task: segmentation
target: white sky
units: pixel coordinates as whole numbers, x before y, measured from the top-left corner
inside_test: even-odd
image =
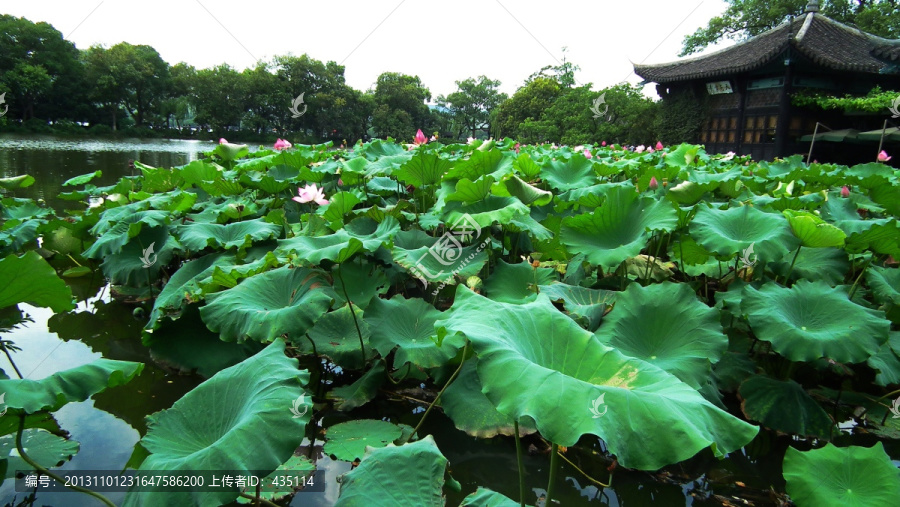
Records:
[[[630,63],[660,63],[677,59],[683,38],[725,10],[723,0],[555,0],[549,3],[531,0],[462,0],[441,2],[420,0],[318,1],[261,0],[249,1],[217,0],[0,0],[0,12],[51,24],[80,49],[99,43],[107,47],[122,41],[150,45],[170,64],[184,61],[200,69],[226,63],[240,70],[276,55],[291,53],[344,64],[347,84],[363,91],[371,87],[379,74],[388,70],[419,76],[435,97],[455,91],[454,81],[482,75],[501,80],[501,91],[512,94],[533,71],[562,59],[562,47],[567,45],[566,59],[582,67],[575,77],[580,84],[592,83],[595,90],[626,80],[639,83]],[[655,95],[650,86],[645,92]]]

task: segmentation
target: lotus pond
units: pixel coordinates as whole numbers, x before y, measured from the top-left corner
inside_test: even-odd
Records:
[[[506,140],[447,145],[374,141],[345,150],[323,145],[274,150],[225,143],[184,165],[154,167],[136,160],[133,173],[113,181],[99,170],[65,180],[53,206],[29,196],[36,177],[25,174],[0,179],[0,342],[12,366],[1,375],[0,469],[18,491],[8,504],[109,505],[534,505],[549,502],[565,505],[895,505],[900,497],[900,331],[900,188],[896,169],[877,163],[849,167],[803,162],[799,156],[773,162],[710,155],[687,143],[646,154],[602,147],[521,146]],[[108,473],[133,479],[163,474],[208,478],[212,472],[265,477],[266,487],[148,487],[147,482],[109,492],[81,480],[82,492],[45,493],[40,484],[22,488],[28,475],[63,481],[81,452],[67,414],[87,400],[138,430]],[[25,343],[49,332],[98,352],[48,376],[32,375]],[[113,397],[135,385],[143,396]]]

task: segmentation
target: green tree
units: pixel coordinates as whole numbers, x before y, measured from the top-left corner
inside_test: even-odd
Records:
[[[113,60],[113,55],[106,49],[99,45],[94,45],[83,52],[83,57],[87,80],[90,84],[90,91],[89,95],[91,102],[97,105],[99,110],[103,111],[103,116],[110,121],[111,128],[116,131],[120,118],[120,106],[124,101],[127,94],[127,90],[114,71],[116,64]],[[92,117],[92,123],[96,120]]]
[[[706,26],[685,37],[681,57],[701,50],[724,39],[743,40],[766,31],[794,16],[800,16],[805,10],[810,0],[727,0],[728,6],[723,14],[712,18]],[[820,13],[846,24],[854,25],[863,30],[883,37],[894,38],[900,37],[900,2],[896,0],[823,0],[820,4]]]
[[[539,76],[531,79],[510,97],[498,106],[495,134],[496,137],[512,137],[522,142],[539,142],[551,140],[545,136],[551,135],[555,136],[559,134],[541,128],[537,128],[533,123],[540,120],[545,112],[562,93],[562,87],[556,79],[544,76]]]
[[[204,129],[212,129],[214,138],[224,135],[229,127],[238,127],[247,110],[245,84],[242,74],[226,64],[222,64],[214,68],[199,70],[196,74],[194,86],[193,105],[196,112],[195,121]]]
[[[492,80],[483,75],[476,78],[469,78],[462,81],[456,81],[457,91],[445,96],[438,96],[437,102],[447,108],[456,121],[474,138],[477,131],[481,129],[490,130],[491,114],[500,103],[507,99],[507,95],[498,91],[501,82],[497,80]],[[460,132],[455,135],[458,140]]]
[[[431,93],[422,83],[419,77],[390,72],[385,72],[378,77],[373,93],[374,104],[375,108],[372,115],[372,126],[377,136],[382,137],[390,137],[400,140],[407,140],[412,138],[417,129],[428,130],[432,125],[430,110],[425,102],[431,99]]]
[[[334,110],[341,107],[336,102],[337,97],[342,97],[345,93],[344,67],[332,61],[324,62],[312,58],[305,54],[299,57],[290,55],[275,56],[273,63],[277,75],[282,82],[281,89],[284,95],[279,100],[279,106],[276,110],[276,128],[283,130],[301,131],[308,135],[318,138],[337,129],[332,120],[338,113]],[[304,105],[298,105],[297,111],[304,113],[296,118],[290,109],[294,101],[302,92]]]
[[[79,52],[71,42],[65,40],[60,32],[45,22],[36,23],[9,15],[0,15],[0,93],[7,92],[6,101],[10,108],[10,117],[18,117],[22,119],[39,118],[49,120],[80,119],[90,109],[85,97],[84,69],[81,64]]]
[[[160,103],[160,114],[165,121],[167,127],[171,128],[173,119],[175,127],[180,130],[188,119],[193,117],[193,112],[191,106],[191,98],[196,78],[196,69],[190,65],[182,62],[170,67],[170,78],[167,96]]]

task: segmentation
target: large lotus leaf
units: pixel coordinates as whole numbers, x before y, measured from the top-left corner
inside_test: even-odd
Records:
[[[188,262],[184,264],[171,276],[162,290],[157,296],[147,324],[145,329],[150,330],[157,328],[160,320],[164,315],[174,319],[181,313],[185,305],[185,300],[191,296],[199,287],[199,281],[211,275],[217,263],[236,261],[234,256],[221,253],[213,253]]]
[[[852,446],[841,448],[828,444],[821,448],[802,452],[790,447],[786,451],[783,464],[783,473],[786,483],[786,490],[792,499],[799,507],[832,505],[846,507],[895,506],[900,495],[900,472],[885,452],[881,441],[870,448]]]
[[[900,350],[900,332],[892,331],[889,342],[884,344],[879,351],[867,360],[867,364],[872,368],[878,372],[875,381],[876,385],[885,386],[896,384],[900,384],[900,360],[894,350]]]
[[[326,429],[326,442],[323,448],[324,453],[334,456],[339,460],[352,461],[363,458],[368,446],[379,448],[383,447],[401,437],[402,431],[400,427],[392,423],[380,420],[372,420],[360,419],[337,424]]]
[[[398,264],[410,272],[414,277],[435,283],[454,283],[454,274],[464,278],[476,275],[488,260],[487,252],[484,244],[464,246],[461,250],[450,241],[445,241],[448,237],[434,238],[419,230],[401,231],[396,235],[394,245],[391,251],[392,258]]]
[[[541,434],[550,441],[565,446],[572,446],[585,434],[595,434],[607,443],[609,449],[624,467],[651,470],[682,461],[709,447],[718,456],[744,446],[756,435],[756,428],[715,407],[698,392],[672,375],[647,362],[626,356],[594,339],[592,335],[555,309],[546,296],[540,295],[535,302],[518,305],[493,302],[460,286],[449,315],[437,324],[468,336],[479,358],[477,371],[486,395],[501,413],[517,418],[530,417]],[[668,431],[648,432],[650,427],[663,427]],[[605,402],[602,412],[597,407]]]
[[[335,266],[334,285],[335,292],[338,297],[338,302],[342,304],[349,298],[355,306],[365,310],[370,302],[380,294],[387,292],[390,287],[387,277],[384,272],[379,266],[365,262],[349,262]]]
[[[107,215],[122,208],[115,208],[104,213],[104,218],[91,229],[91,233],[98,236],[97,240],[89,249],[84,252],[83,256],[89,258],[100,259],[119,252],[129,241],[140,233],[144,225],[151,227],[164,227],[170,214],[168,211],[152,210],[132,212],[122,217],[115,224],[110,226]]]
[[[339,192],[330,197],[329,203],[323,214],[324,218],[329,222],[343,225],[344,217],[353,210],[354,207],[362,201],[354,193],[346,192]]]
[[[516,159],[513,164],[516,171],[525,176],[527,181],[533,181],[535,177],[541,172],[541,166],[534,161],[529,153],[521,153]]]
[[[683,168],[690,166],[694,163],[702,149],[700,146],[683,143],[673,150],[671,150],[665,154],[664,159],[667,165]]]
[[[325,314],[308,333],[308,339],[299,335],[291,338],[292,343],[307,353],[313,353],[328,357],[336,364],[345,369],[359,369],[364,367],[367,361],[375,357],[375,349],[369,344],[371,333],[370,326],[364,321],[362,310],[354,305],[352,315],[349,305],[344,305],[336,310]],[[360,342],[360,334],[365,348],[365,358],[363,358]]]
[[[564,208],[571,207],[572,202],[583,206],[591,208],[597,208],[602,204],[609,189],[616,187],[626,187],[633,188],[633,184],[629,181],[625,181],[614,183],[605,183],[583,187],[573,189],[560,194],[561,206]]]
[[[878,350],[888,339],[890,321],[886,320],[883,312],[866,308],[851,302],[843,288],[833,288],[823,282],[811,282],[802,279],[788,289],[771,282],[764,285],[758,290],[749,285],[745,288],[741,305],[743,313],[747,315],[754,332],[758,339],[771,342],[773,350],[793,361],[810,361],[824,357],[840,362],[858,363],[864,361]]]
[[[49,307],[56,312],[68,311],[76,307],[72,301],[72,292],[62,279],[57,276],[55,270],[40,255],[33,251],[29,251],[21,256],[12,254],[0,260],[0,277],[3,281],[0,291],[0,309],[20,303],[26,303],[40,307]]]
[[[5,406],[11,409],[20,409],[27,413],[33,413],[41,410],[56,411],[67,403],[85,401],[93,395],[111,387],[115,387],[129,382],[142,371],[144,364],[135,362],[111,360],[101,358],[85,365],[58,372],[39,380],[25,379],[0,379],[0,393],[5,393]]]
[[[7,220],[21,220],[31,218],[35,218],[46,217],[53,214],[53,209],[43,208],[33,202],[29,201],[25,203],[17,206],[4,206],[0,203],[0,218]]]
[[[728,347],[728,340],[722,331],[718,310],[709,307],[698,300],[692,288],[686,284],[664,283],[642,287],[638,284],[632,284],[624,291],[617,295],[615,307],[595,334],[601,341],[630,356],[639,358],[669,372],[696,389],[705,384],[710,375],[711,363],[716,363]]]
[[[900,269],[893,268],[884,268],[873,266],[866,271],[866,279],[874,294],[875,301],[879,303],[886,303],[891,302],[896,305],[900,305]]]
[[[124,285],[132,287],[144,287],[157,280],[161,271],[171,261],[178,246],[177,240],[170,235],[166,227],[143,227],[138,235],[133,238],[116,253],[108,255],[104,258],[101,268],[105,276],[115,285]]]
[[[666,194],[667,198],[681,205],[692,205],[697,203],[706,194],[713,191],[720,186],[720,182],[715,182],[699,183],[692,181],[683,181],[671,188]]]
[[[510,265],[501,259],[497,264],[491,274],[484,282],[485,294],[492,300],[508,303],[521,303],[532,301],[536,298],[539,285],[545,285],[556,281],[556,272],[550,268],[534,268],[530,263],[524,262]]]
[[[594,289],[560,283],[539,286],[540,293],[547,295],[551,301],[562,301],[565,309],[573,319],[582,323],[587,330],[592,331],[597,329],[608,307],[615,302],[616,292],[606,290]]]
[[[489,176],[483,176],[473,182],[468,179],[462,179],[457,182],[454,192],[446,196],[446,201],[458,201],[466,203],[472,203],[480,200],[490,194],[491,188],[495,181],[493,177]]]
[[[784,256],[780,261],[767,264],[779,276],[786,277],[790,272],[792,280],[805,279],[809,281],[816,281],[821,280],[832,286],[842,283],[849,270],[850,265],[848,255],[843,249],[835,248],[802,248],[797,256],[792,271],[791,266],[793,255]]]
[[[740,384],[739,393],[742,399],[742,410],[749,419],[760,422],[763,426],[780,432],[795,435],[828,438],[834,425],[831,419],[821,406],[794,380],[780,381],[761,375],[754,375]]]
[[[400,446],[390,445],[386,447],[370,449],[359,466],[342,476],[340,495],[334,507],[440,507],[444,505],[442,490],[447,461],[436,445],[432,436],[428,435],[421,440]]]
[[[165,168],[154,168],[135,161],[135,167],[140,168],[143,176],[141,182],[141,187],[142,191],[153,193],[169,191],[185,183],[179,172]]]
[[[548,182],[550,186],[560,191],[566,191],[574,189],[587,187],[598,183],[596,175],[593,168],[593,163],[582,155],[576,154],[567,161],[549,159],[543,163],[541,174],[542,178]]]
[[[196,223],[177,227],[176,232],[183,247],[192,251],[200,251],[208,247],[227,250],[236,249],[240,251],[245,249],[255,242],[276,238],[283,231],[281,226],[258,219],[244,221],[225,225],[206,223]]]
[[[493,191],[495,195],[502,196],[512,195],[527,205],[542,206],[550,203],[553,197],[551,192],[537,188],[527,183],[515,175],[511,175],[510,177],[494,187]]]
[[[335,403],[335,409],[342,411],[350,411],[371,401],[377,394],[378,390],[385,381],[385,366],[383,361],[377,361],[373,367],[355,382],[349,385],[336,388],[330,390],[327,396],[332,399],[340,400]]]
[[[466,215],[481,227],[486,228],[496,222],[502,224],[519,215],[529,215],[530,209],[515,197],[501,197],[490,195],[482,200],[464,205],[458,202],[448,203],[443,210],[443,218],[446,223],[458,223]]]
[[[812,213],[804,211],[786,210],[782,213],[787,219],[793,233],[799,239],[802,246],[815,248],[832,247],[842,247],[846,238],[846,234],[839,228],[826,222],[818,216]]]
[[[393,216],[386,216],[382,222],[378,223],[367,217],[359,217],[350,222],[342,229],[333,234],[322,236],[299,236],[279,241],[278,251],[294,254],[299,258],[305,260],[311,264],[318,265],[323,260],[341,262],[361,250],[372,252],[392,241],[394,236],[400,229],[399,222]],[[358,247],[353,247],[353,240],[359,243]]]
[[[428,185],[434,185],[440,182],[445,174],[450,170],[452,163],[445,159],[439,158],[436,154],[419,151],[398,169],[393,172],[397,179],[405,184],[417,187]]]
[[[36,180],[31,176],[26,174],[17,176],[0,178],[0,188],[11,190],[28,187],[34,184]]]
[[[564,218],[560,230],[561,240],[568,248],[571,253],[585,253],[588,262],[607,268],[615,267],[626,259],[638,255],[645,245],[650,235],[650,231],[657,230],[671,231],[677,225],[677,215],[674,209],[669,203],[646,196],[641,196],[632,188],[614,187],[609,189],[605,204],[591,213]]]
[[[459,507],[469,506],[486,507],[515,507],[521,504],[512,500],[504,495],[491,490],[487,488],[479,487],[475,492],[465,497]]]
[[[182,213],[190,210],[195,203],[198,197],[197,193],[187,192],[179,190],[155,194],[147,192],[133,192],[129,193],[129,199],[134,200],[142,200],[150,208],[178,213]]]
[[[514,421],[512,417],[500,413],[483,393],[481,384],[476,371],[478,359],[474,357],[465,362],[458,376],[447,388],[441,398],[440,402],[445,414],[453,421],[456,428],[478,438],[491,438],[498,435],[512,436],[515,431]],[[534,432],[533,423],[526,423],[520,421],[519,430],[521,436]]]
[[[236,365],[221,371],[182,397],[169,409],[148,416],[148,431],[139,443],[150,453],[141,465],[140,470],[272,471],[287,460],[304,438],[305,428],[311,417],[312,402],[300,385],[309,382],[309,373],[305,370],[297,370],[297,360],[284,355],[285,343],[279,338],[258,354]],[[237,498],[238,490],[217,491],[142,493],[129,493],[124,505],[219,505]]]
[[[457,338],[444,339],[438,348],[434,324],[441,316],[441,312],[421,298],[407,299],[398,294],[389,300],[381,299],[374,299],[365,311],[365,319],[372,333],[372,344],[384,358],[395,348],[399,346],[394,359],[394,368],[398,369],[410,363],[423,368],[433,368],[442,366],[455,356],[464,343]]]
[[[242,341],[248,338],[267,343],[284,333],[295,339],[303,336],[330,307],[334,299],[331,287],[321,272],[308,269],[283,267],[248,278],[234,288],[206,296],[207,303],[200,311],[201,317],[211,331],[220,332],[220,337],[226,341]]]
[[[722,210],[701,204],[697,213],[690,225],[690,235],[705,249],[723,256],[730,256],[747,251],[752,245],[753,251],[760,261],[766,262],[778,260],[790,250],[795,250],[799,242],[791,232],[786,219],[782,215],[763,212],[752,206],[744,206]]]
[[[518,215],[513,217],[506,225],[506,229],[510,232],[515,232],[526,231],[532,240],[545,241],[552,239],[554,235],[552,231],[545,227],[530,215]],[[534,208],[531,213],[535,213]]]
[[[513,173],[513,160],[514,154],[507,152],[503,152],[497,149],[490,149],[483,151],[480,149],[473,152],[468,160],[459,161],[455,165],[447,174],[447,179],[459,179],[466,178],[473,181],[483,176],[488,175],[492,176],[495,181],[500,180],[507,175]]]
[[[856,234],[852,234],[847,238],[846,247],[847,251],[853,253],[861,253],[867,248],[877,253],[885,255],[893,255],[895,258],[900,257],[900,223],[895,219],[891,219],[881,223],[875,223],[869,228],[863,232]]]
[[[79,451],[79,443],[75,441],[66,439],[39,428],[29,428],[22,431],[22,447],[30,458],[45,468],[52,468],[60,465],[69,459]],[[14,433],[0,437],[0,460],[7,460],[5,478],[13,478],[18,470],[30,470],[34,468],[21,458],[16,447]]]

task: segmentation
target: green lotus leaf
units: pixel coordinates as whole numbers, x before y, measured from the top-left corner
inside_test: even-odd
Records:
[[[142,164],[138,161],[134,162],[135,167],[140,169],[142,173],[141,186],[142,191],[153,193],[170,191],[184,184],[184,180],[181,176],[180,171],[172,170],[168,168],[155,168]]]
[[[207,293],[215,292],[223,288],[233,288],[242,280],[257,274],[285,265],[288,261],[286,257],[280,257],[263,245],[248,249],[243,260],[245,264],[238,264],[236,258],[231,256],[224,257],[213,265],[211,273],[205,273],[203,277],[198,277],[200,290],[197,296],[202,297]]]
[[[488,260],[488,256],[484,247],[480,245],[465,246],[460,250],[450,241],[445,242],[446,236],[441,238],[434,238],[419,230],[414,229],[400,232],[396,235],[391,253],[393,260],[411,273],[414,277],[434,283],[443,283],[450,284],[454,283],[454,273],[463,278],[476,275]]]
[[[376,355],[375,350],[370,343],[371,327],[363,320],[363,311],[354,305],[352,315],[349,305],[344,305],[336,310],[328,313],[318,320],[315,325],[308,333],[308,339],[299,335],[290,339],[292,343],[306,353],[329,357],[336,364],[345,369],[360,369]],[[360,334],[365,348],[365,358],[363,358],[360,342]]]
[[[804,279],[811,281],[823,281],[832,286],[842,283],[850,268],[850,264],[847,253],[843,249],[835,248],[804,248],[798,253],[792,271],[791,266],[792,255],[785,256],[779,261],[767,265],[777,274],[785,278],[790,272],[792,280]]]
[[[437,154],[419,151],[398,169],[394,171],[394,175],[400,181],[407,185],[412,185],[418,187],[429,185],[434,185],[440,182],[445,174],[449,171],[452,165],[450,161],[440,158]]]
[[[102,176],[102,171],[98,170],[97,171],[73,177],[69,179],[62,183],[62,186],[74,186],[86,184],[95,178]]]
[[[758,339],[771,342],[773,350],[793,361],[810,361],[824,357],[840,362],[858,363],[864,361],[878,350],[888,339],[890,322],[884,318],[884,312],[869,309],[851,302],[842,288],[833,288],[823,282],[812,282],[801,280],[788,289],[771,282],[764,285],[758,290],[749,285],[745,288],[741,305],[742,311],[747,317]]]
[[[561,283],[555,283],[548,285],[539,285],[540,293],[547,295],[551,301],[562,301],[565,309],[576,322],[581,322],[586,329],[593,332],[597,329],[607,309],[616,299],[616,292],[605,290],[593,289]]]
[[[550,203],[553,197],[552,192],[540,189],[530,185],[515,175],[511,175],[510,177],[494,187],[493,191],[495,195],[502,196],[514,196],[526,205],[543,206]]]
[[[8,190],[12,190],[29,187],[35,183],[35,178],[27,174],[17,176],[0,178],[0,188]]]
[[[367,217],[360,217],[353,220],[342,229],[332,234],[324,236],[299,236],[279,241],[278,251],[285,253],[291,253],[315,266],[323,260],[342,262],[351,256],[356,251],[362,251],[373,252],[383,245],[391,242],[400,229],[399,221],[391,216],[386,216],[382,222],[378,223]],[[351,251],[345,251],[351,244],[353,240],[360,244]]]
[[[7,220],[22,220],[30,218],[37,218],[46,217],[53,214],[53,209],[43,208],[32,202],[26,202],[25,204],[14,206],[6,206],[0,205],[0,218]]]
[[[490,195],[482,200],[464,205],[458,202],[447,203],[443,211],[443,219],[447,224],[458,223],[466,214],[482,228],[488,227],[496,222],[502,224],[519,215],[529,215],[530,209],[515,197],[501,197]]]
[[[376,265],[365,262],[350,262],[337,265],[334,268],[335,275],[333,276],[335,293],[338,298],[338,303],[345,304],[348,296],[353,304],[361,309],[365,310],[371,301],[379,295],[385,293],[391,288],[384,271]]]
[[[343,224],[345,216],[352,211],[353,208],[362,201],[354,194],[350,192],[339,192],[330,197],[330,201],[323,214],[324,218],[329,222]]]
[[[342,411],[350,411],[371,401],[377,394],[379,389],[385,380],[385,366],[383,361],[377,361],[374,366],[355,382],[352,384],[332,389],[328,394],[328,398],[339,400],[335,405],[336,409]]]
[[[193,251],[201,251],[208,247],[227,250],[236,249],[241,252],[255,242],[276,238],[282,232],[282,227],[259,219],[243,221],[226,225],[204,223],[196,223],[188,225],[177,226],[175,230],[183,247]]]
[[[305,456],[292,455],[289,459],[260,481],[266,487],[259,492],[259,498],[272,502],[283,499],[299,490],[301,491],[311,485],[309,481],[314,481],[313,477],[317,466]],[[255,504],[255,500],[241,496],[237,500],[238,504]],[[244,487],[243,492],[252,496],[256,497],[256,487]],[[303,484],[298,484],[305,477],[308,481]]]
[[[224,161],[233,161],[244,157],[249,154],[249,147],[243,144],[225,143],[219,143],[212,152],[212,154],[216,155]]]
[[[719,312],[699,301],[691,287],[687,284],[663,283],[642,287],[638,284],[632,284],[624,291],[617,294],[615,307],[595,334],[600,341],[615,348],[628,356],[636,357],[652,364],[674,375],[695,389],[699,389],[709,378],[712,364],[718,361],[728,346],[728,340],[722,331]]]
[[[522,262],[515,264],[509,264],[500,259],[488,278],[484,282],[484,286],[487,296],[492,300],[512,304],[532,301],[536,298],[539,285],[546,285],[556,281],[556,275],[554,270],[550,268],[533,268],[529,262]]]
[[[474,181],[464,178],[460,180],[456,183],[455,191],[446,197],[445,201],[458,201],[466,203],[473,203],[481,200],[490,194],[491,188],[495,181],[493,177],[489,176],[483,176]]]
[[[140,466],[140,470],[195,470],[273,471],[288,459],[304,438],[304,430],[311,417],[312,401],[300,385],[309,382],[309,373],[305,370],[297,370],[297,360],[284,355],[285,341],[277,339],[258,354],[236,365],[221,371],[176,401],[171,408],[148,416],[148,431],[139,443],[150,453]],[[124,505],[217,505],[233,501],[239,493],[236,488],[216,491],[128,493]]]
[[[900,225],[895,218],[873,219],[862,219],[858,213],[856,204],[850,199],[832,197],[822,206],[822,217],[827,221],[840,228],[847,234],[846,245],[845,249],[851,253],[861,253],[869,248],[881,254],[900,256]]]
[[[26,249],[35,244],[37,239],[40,235],[39,230],[46,222],[45,220],[32,219],[19,223],[19,221],[7,221],[2,225],[7,228],[0,231],[0,256],[12,254]]]
[[[55,411],[70,402],[81,402],[106,389],[128,383],[143,370],[143,363],[105,359],[98,359],[91,363],[55,373],[40,380],[24,379],[0,379],[0,392],[5,393],[5,406],[11,409],[20,409],[29,414],[42,410]]]
[[[389,353],[398,347],[394,360],[394,368],[399,369],[409,363],[424,368],[434,368],[442,366],[457,355],[459,350],[463,345],[463,341],[457,337],[444,339],[439,348],[436,342],[434,324],[441,316],[441,312],[420,298],[406,299],[398,294],[389,300],[381,299],[374,299],[365,311],[365,320],[371,330],[371,343],[383,357],[387,357]]]
[[[900,497],[900,472],[885,452],[881,441],[870,448],[855,446],[840,448],[828,443],[822,448],[802,452],[790,447],[786,451],[783,464],[783,473],[786,483],[786,489],[792,500],[799,506],[839,505],[845,507],[893,506]]]
[[[587,187],[598,183],[597,177],[594,171],[594,164],[589,160],[580,154],[575,154],[568,161],[547,159],[542,166],[541,177],[553,188],[559,191],[566,191],[574,189]]]
[[[839,228],[826,222],[818,216],[812,213],[804,211],[786,210],[782,213],[787,219],[790,226],[795,236],[799,239],[802,246],[815,248],[832,247],[842,247],[846,238],[846,234]]]
[[[478,438],[491,438],[498,435],[512,436],[515,431],[514,421],[512,417],[500,413],[483,393],[483,388],[476,371],[478,359],[474,357],[466,361],[456,379],[447,388],[441,398],[440,402],[445,414],[452,420],[456,428]],[[520,421],[519,430],[521,436],[535,432],[533,422]]]
[[[339,460],[352,461],[362,458],[365,454],[367,447],[383,448],[400,437],[402,432],[400,427],[389,422],[378,420],[359,419],[337,424],[326,429],[326,442],[323,448],[324,453],[334,456]]]
[[[720,183],[716,182],[699,183],[692,181],[683,181],[669,189],[666,193],[666,197],[676,203],[683,205],[693,205],[700,201],[703,196],[719,187]]]
[[[166,227],[143,227],[139,233],[121,248],[118,252],[105,257],[101,266],[103,272],[112,284],[133,287],[145,287],[159,278],[160,272],[171,261],[178,246],[177,240],[170,235]]]
[[[248,278],[234,288],[206,296],[207,304],[200,309],[201,317],[211,331],[219,332],[222,340],[241,342],[248,338],[262,342],[268,342],[284,334],[296,339],[304,335],[330,307],[334,299],[331,287],[321,272],[308,269],[283,267]]]
[[[756,374],[757,368],[756,364],[747,353],[726,352],[721,358],[713,367],[713,373],[716,385],[721,391],[732,392],[736,391],[742,382]]]
[[[475,492],[465,497],[459,507],[469,506],[486,507],[515,507],[521,504],[512,500],[504,495],[483,487],[478,487]]]
[[[140,233],[144,225],[151,227],[165,227],[168,218],[170,213],[166,211],[155,210],[141,211],[130,213],[120,219],[112,218],[118,222],[112,225],[108,215],[123,208],[115,208],[104,213],[103,218],[90,232],[98,237],[97,241],[83,253],[84,257],[89,258],[100,259],[119,252],[129,241]]]
[[[875,385],[886,386],[894,384],[900,384],[900,356],[899,358],[894,350],[900,350],[900,332],[896,331],[891,331],[889,341],[882,346],[877,353],[872,356],[867,360],[867,364],[872,368],[878,372],[875,379]]]
[[[560,194],[560,200],[563,201],[563,207],[569,207],[564,203],[576,203],[583,206],[591,208],[598,208],[604,201],[609,189],[617,187],[623,187],[634,188],[630,181],[625,181],[616,183],[605,183],[584,187],[576,188]]]
[[[0,278],[4,281],[0,291],[0,309],[21,303],[26,303],[40,307],[49,307],[56,312],[65,312],[73,309],[75,305],[72,301],[72,292],[62,279],[57,276],[56,272],[50,264],[34,251],[29,251],[20,256],[12,254],[0,260]]]
[[[636,280],[646,280],[659,282],[670,279],[674,274],[673,270],[677,265],[673,262],[664,261],[657,257],[642,254],[625,260],[616,273],[620,275],[624,274],[625,277],[635,277]]]
[[[778,260],[789,251],[795,250],[799,242],[791,232],[786,219],[779,214],[767,213],[750,206],[744,206],[722,210],[701,205],[689,228],[691,236],[706,250],[727,257],[750,251],[751,245],[753,254],[747,254],[751,260],[756,257],[763,262]]]
[[[803,436],[829,438],[834,425],[831,419],[821,406],[796,382],[792,380],[782,381],[773,379],[763,375],[754,375],[746,380],[740,385],[739,392],[742,399],[742,410],[749,419],[760,422],[764,426],[782,433]]]
[[[480,149],[473,152],[468,160],[464,160],[456,163],[454,167],[447,173],[447,179],[452,180],[456,180],[464,178],[474,181],[483,176],[490,175],[496,181],[500,180],[513,172],[513,155],[509,152],[503,152],[497,149],[492,149],[482,150]],[[479,148],[484,148],[487,146],[483,145]]]
[[[664,159],[667,165],[683,168],[693,165],[696,160],[701,156],[701,147],[685,143],[681,143],[676,149],[672,150],[665,154]]]
[[[624,467],[651,470],[682,461],[709,447],[718,456],[744,446],[756,435],[756,428],[715,407],[693,388],[650,363],[626,356],[594,339],[592,335],[555,309],[546,296],[540,295],[535,302],[517,305],[494,302],[459,286],[454,303],[446,318],[438,323],[449,331],[461,332],[470,340],[479,358],[477,370],[484,392],[500,413],[516,418],[531,417],[544,438],[563,446],[573,446],[584,434],[594,434],[605,440],[609,449]],[[647,427],[665,427],[669,432],[646,432]]]
[[[442,490],[448,461],[440,452],[432,436],[428,435],[421,440],[399,446],[391,444],[386,447],[369,449],[359,466],[342,476],[340,495],[334,507],[370,507],[374,506],[395,507],[407,507],[440,506],[444,505]]]
[[[554,235],[553,232],[546,228],[530,215],[515,215],[506,225],[508,232],[518,232],[523,231],[527,232],[532,240],[541,241],[546,241],[552,239]],[[534,208],[531,213],[535,213]]]
[[[297,169],[284,166],[279,166],[266,172],[246,172],[242,174],[239,181],[249,188],[259,189],[268,194],[278,194],[295,186],[294,180],[300,174]]]
[[[650,231],[657,230],[671,231],[677,225],[677,215],[671,205],[648,196],[640,196],[634,188],[616,187],[609,189],[605,204],[591,213],[564,218],[560,230],[561,242],[567,246],[571,253],[584,253],[588,262],[607,268],[612,268],[620,264],[626,259],[638,255],[645,245],[650,235]]]
[[[132,191],[129,195],[129,199],[134,200],[140,200],[146,203],[149,208],[177,213],[183,213],[191,209],[199,196],[195,193],[183,191],[179,190],[153,194],[146,192],[136,193]]]
[[[866,280],[873,292],[875,301],[881,304],[890,302],[896,305],[900,305],[900,269],[883,268],[875,266],[871,266],[866,272]]]
[[[541,166],[534,161],[529,153],[520,153],[514,162],[513,165],[517,172],[525,176],[527,181],[533,181],[535,177],[541,172]]]
[[[30,458],[45,468],[52,468],[60,465],[67,461],[79,451],[79,443],[53,434],[43,429],[31,428],[22,431],[22,447]],[[5,479],[9,479],[15,476],[17,470],[33,470],[33,467],[21,458],[16,448],[14,433],[0,437],[0,454],[6,461]]]
[[[898,186],[895,179],[894,183],[880,184],[873,186],[869,192],[869,197],[876,203],[884,207],[886,211],[895,216],[900,216],[900,186]]]

